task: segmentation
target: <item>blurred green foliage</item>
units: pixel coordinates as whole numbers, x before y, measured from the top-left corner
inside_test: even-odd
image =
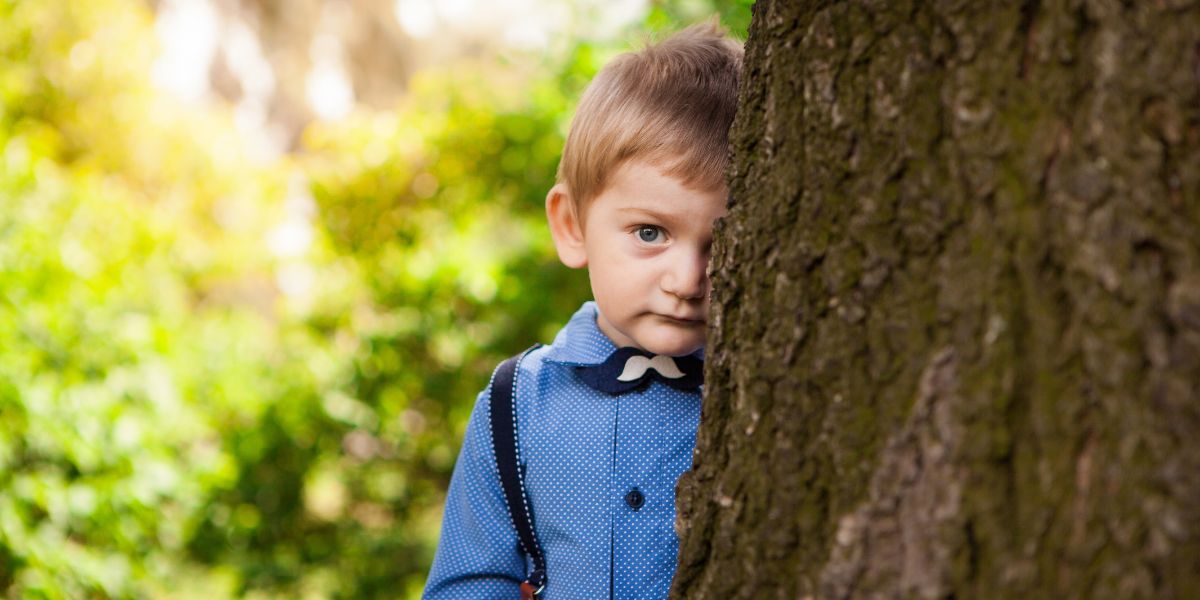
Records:
[[[439,527],[442,498],[470,407],[498,360],[537,341],[547,341],[588,294],[586,275],[557,264],[543,221],[541,203],[552,179],[574,99],[598,67],[621,45],[576,42],[569,51],[532,65],[495,59],[416,77],[402,106],[385,113],[358,112],[346,121],[307,128],[301,153],[267,161],[252,154],[227,111],[183,108],[149,85],[154,52],[153,15],[144,4],[125,0],[0,0],[0,588],[8,598],[414,597],[420,593]],[[669,29],[713,11],[707,2],[655,3],[642,29]],[[731,29],[744,32],[750,15],[746,3],[721,5]]]

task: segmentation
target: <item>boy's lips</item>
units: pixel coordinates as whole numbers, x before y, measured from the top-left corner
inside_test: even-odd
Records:
[[[685,316],[663,315],[658,315],[661,317],[669,321],[671,321],[689,325],[704,324],[706,319],[702,316]]]

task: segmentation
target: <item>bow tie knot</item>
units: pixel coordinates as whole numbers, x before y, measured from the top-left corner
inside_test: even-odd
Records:
[[[623,369],[617,380],[625,382],[639,380],[643,377],[648,369],[654,369],[661,376],[672,380],[686,376],[678,367],[672,357],[664,355],[656,355],[651,358],[635,355],[627,359]]]
[[[674,388],[686,391],[695,391],[703,382],[703,361],[693,356],[672,357],[665,355],[656,355],[631,347],[624,347],[615,351],[600,365],[577,366],[576,370],[580,378],[593,388],[612,395],[619,394],[639,387],[651,381],[656,380]]]

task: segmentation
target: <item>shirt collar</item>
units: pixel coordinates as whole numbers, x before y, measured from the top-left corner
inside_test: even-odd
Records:
[[[594,301],[587,301],[576,311],[566,325],[559,331],[543,360],[570,365],[596,365],[605,361],[618,348],[599,328],[596,321],[598,312]],[[702,347],[690,355],[704,360],[704,348]]]

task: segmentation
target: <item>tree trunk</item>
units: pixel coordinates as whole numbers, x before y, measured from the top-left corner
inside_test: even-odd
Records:
[[[748,43],[741,109],[734,127],[730,214],[716,229],[706,395],[695,469],[681,480],[679,491],[680,562],[672,593],[678,598],[1200,598],[1200,3],[1185,0],[980,2],[852,0],[838,3],[768,0],[757,3]]]

